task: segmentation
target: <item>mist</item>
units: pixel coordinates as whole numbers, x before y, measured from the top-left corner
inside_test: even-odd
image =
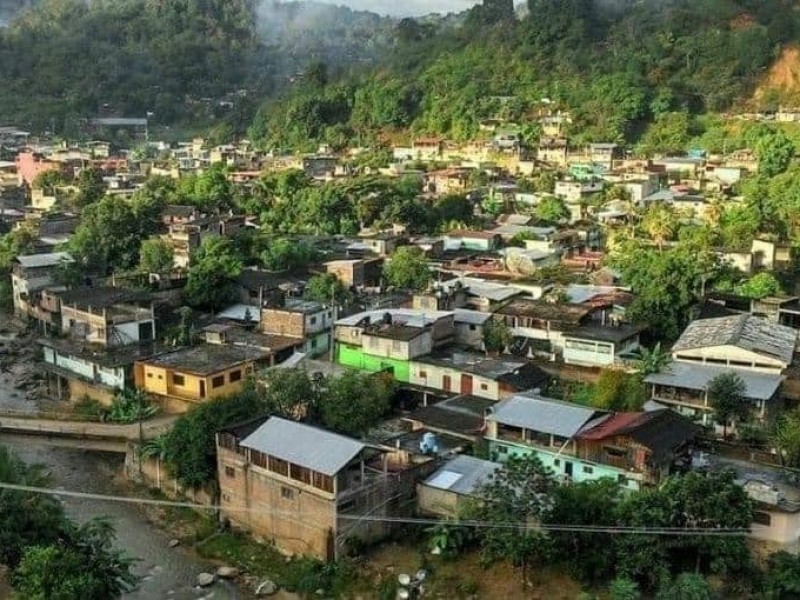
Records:
[[[385,0],[314,0],[325,4],[342,5],[347,6],[355,10],[362,10],[397,17],[419,16],[434,13],[443,13],[460,12],[480,3],[480,0],[403,0],[399,1]]]

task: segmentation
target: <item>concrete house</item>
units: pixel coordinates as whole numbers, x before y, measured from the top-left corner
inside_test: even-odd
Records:
[[[567,162],[568,146],[567,139],[562,137],[542,137],[539,142],[537,149],[536,156],[537,160],[555,166],[566,166]]]
[[[489,252],[495,250],[501,246],[501,236],[493,232],[485,231],[475,231],[459,230],[450,232],[445,236],[444,240],[445,250],[456,250],[465,249]]]
[[[347,540],[355,538],[367,543],[378,540],[388,532],[389,524],[376,520],[359,518],[368,515],[372,517],[391,516],[393,503],[413,492],[414,473],[393,470],[387,456],[387,450],[322,429],[275,417],[221,430],[217,435],[218,477],[221,495],[220,508],[222,516],[234,526],[250,532],[258,538],[271,541],[284,553],[311,556],[324,560],[335,560],[347,547]]]
[[[55,275],[63,265],[75,262],[69,253],[61,252],[42,254],[22,255],[15,258],[11,276],[12,288],[12,296],[15,315],[24,318],[28,317],[32,308],[37,305],[42,292],[47,289],[56,290],[62,290],[67,289],[62,285],[55,282]]]
[[[417,505],[420,512],[429,515],[452,518],[458,517],[460,509],[468,499],[474,498],[482,486],[488,484],[495,473],[502,466],[498,463],[466,455],[459,455],[447,462],[425,480],[417,484]]]
[[[335,308],[318,302],[286,299],[282,306],[268,307],[262,309],[260,329],[262,333],[296,338],[304,341],[299,351],[310,357],[319,356],[329,351],[333,342],[332,328],[336,318]]]
[[[82,287],[66,291],[58,295],[60,303],[61,323],[61,334],[72,339],[105,346],[120,346],[150,342],[155,339],[155,318],[152,299],[146,294],[123,288],[107,287]]]
[[[246,378],[253,373],[258,365],[265,365],[269,360],[270,352],[247,346],[203,344],[165,353],[136,362],[135,373],[136,386],[156,398],[166,412],[185,412],[193,405],[215,398],[232,394],[241,390]]]
[[[517,395],[496,405],[487,417],[487,439],[491,454],[501,462],[509,456],[534,454],[563,481],[582,481],[611,478],[627,489],[637,490],[646,485],[656,484],[669,473],[673,463],[686,461],[695,433],[692,423],[669,409],[650,412],[612,414],[590,408],[547,398],[531,393]]]

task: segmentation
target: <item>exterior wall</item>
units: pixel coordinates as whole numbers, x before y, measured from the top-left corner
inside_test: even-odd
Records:
[[[625,477],[624,489],[640,490],[640,482],[632,477],[633,474],[624,470],[580,459],[579,457],[565,453],[559,454],[557,449],[550,451],[535,447],[493,439],[488,439],[490,456],[496,457],[499,462],[504,462],[509,456],[527,456],[534,453],[547,469],[551,470],[558,479],[566,476],[568,465],[571,465],[572,471],[571,480],[577,482],[596,480],[607,477],[622,484],[621,477]]]
[[[484,349],[483,340],[483,326],[479,325],[464,323],[456,323],[455,327],[456,333],[456,341],[458,345],[475,349],[482,350]]]
[[[420,512],[426,514],[447,517],[456,517],[458,513],[459,501],[459,496],[452,492],[427,486],[422,484],[417,484],[417,506]]]
[[[796,544],[800,538],[800,512],[788,512],[769,507],[762,507],[756,506],[755,512],[768,514],[770,525],[754,522],[751,525],[750,537],[760,540],[778,543],[779,544]]]
[[[127,323],[123,323],[113,326],[113,330],[117,332],[119,338],[122,344],[136,343],[142,341],[155,339],[155,320],[149,320],[147,321],[134,321]],[[140,325],[145,324],[149,327],[151,333],[150,337],[140,338]],[[112,342],[115,340],[109,340]]]
[[[219,371],[209,376],[200,376],[180,371],[142,363],[141,375],[138,376],[137,386],[142,388],[145,392],[165,397],[191,402],[200,402],[218,397],[229,395],[241,390],[249,370],[253,370],[251,363],[245,363]],[[218,377],[224,377],[224,384],[214,388],[213,380]],[[237,381],[231,381],[231,373],[241,371],[241,378]],[[181,385],[175,383],[175,375],[185,378]],[[205,395],[201,387],[201,383],[205,383]]]
[[[460,369],[444,367],[411,361],[410,382],[412,384],[444,391],[450,391],[458,393],[467,393],[492,400],[499,400],[501,396],[500,385],[495,381],[474,375],[464,374]],[[462,375],[471,378],[471,391],[462,389]],[[450,389],[445,389],[445,377],[450,377]]]
[[[262,310],[261,320],[263,333],[268,333],[293,337],[305,338],[305,317],[302,313],[270,308]]]
[[[335,320],[335,316],[332,309],[328,308],[325,308],[315,313],[305,315],[305,331],[306,335],[317,334],[331,329]]]
[[[607,342],[600,342],[588,340],[566,339],[564,343],[563,356],[565,362],[569,364],[580,364],[606,366],[615,363],[615,347],[613,343]]]
[[[370,372],[378,372],[387,369],[392,369],[395,380],[406,383],[410,383],[410,363],[406,361],[389,358],[384,358],[364,353],[360,347],[356,347],[339,343],[336,347],[336,362],[346,366],[349,366]]]
[[[511,326],[511,331],[512,335],[531,339],[546,340],[550,341],[553,352],[561,354],[564,348],[564,338],[561,332],[550,330]]]
[[[433,349],[432,336],[430,331],[427,331],[407,342],[394,340],[362,333],[362,347],[364,351],[375,356],[407,361],[413,358],[431,353]]]
[[[310,555],[325,560],[332,558],[329,553],[335,524],[335,503],[333,495],[321,495],[313,488],[275,474],[252,464],[246,464],[243,457],[223,448],[218,448],[218,472],[221,494],[220,507],[223,517],[229,519],[232,524],[252,532],[256,537],[273,541],[278,549],[288,554]]]
[[[330,349],[332,342],[332,334],[328,331],[322,331],[324,332],[308,337],[305,342],[300,351],[304,353],[311,358],[317,357],[330,351]]]
[[[43,351],[44,361],[47,363],[74,374],[79,377],[90,380],[109,387],[121,390],[125,388],[126,379],[124,367],[105,367],[78,357],[61,354],[52,348],[44,347]]]
[[[69,394],[69,402],[76,402],[85,397],[88,397],[99,402],[104,405],[109,406],[113,400],[114,394],[111,390],[97,386],[76,378],[68,378]]]
[[[673,352],[673,359],[682,361],[713,365],[721,365],[753,371],[769,373],[780,373],[787,365],[777,359],[755,353],[735,346],[724,345]]]

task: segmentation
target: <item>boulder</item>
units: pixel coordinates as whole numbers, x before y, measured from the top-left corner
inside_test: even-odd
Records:
[[[239,575],[239,570],[235,567],[227,566],[219,567],[216,573],[217,577],[224,579],[233,579]]]
[[[262,597],[274,595],[278,590],[278,585],[268,579],[261,582],[258,586],[255,591],[256,596]]]
[[[180,541],[177,539],[171,539],[168,544],[168,545],[170,548],[174,548],[180,545]]]
[[[197,575],[197,585],[201,587],[207,587],[213,584],[215,580],[215,576],[210,573],[204,572]]]

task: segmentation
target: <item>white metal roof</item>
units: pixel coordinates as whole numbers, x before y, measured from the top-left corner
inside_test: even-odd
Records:
[[[528,429],[539,432],[567,438],[571,438],[590,422],[605,413],[595,409],[556,400],[530,393],[523,393],[514,396],[495,405],[492,412],[487,418],[502,424]]]
[[[56,266],[64,262],[74,262],[70,254],[65,252],[57,252],[53,253],[47,253],[27,255],[21,255],[16,257],[16,261],[24,268],[37,268],[51,266]]]
[[[679,361],[674,361],[662,372],[649,375],[645,378],[646,383],[670,386],[683,389],[698,390],[705,390],[709,382],[720,374],[734,372],[740,376],[745,384],[745,395],[749,398],[756,400],[767,400],[772,398],[783,380],[782,375],[734,369],[721,366],[703,365]]]
[[[276,417],[271,417],[255,431],[244,439],[240,445],[312,470],[327,475],[333,476],[341,470],[361,452],[368,447],[364,443],[332,432]]]

